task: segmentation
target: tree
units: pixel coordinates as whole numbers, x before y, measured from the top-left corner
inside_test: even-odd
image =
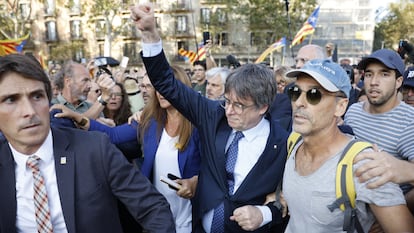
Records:
[[[409,41],[410,43],[414,43],[414,34],[412,29],[414,28],[414,4],[407,0],[403,0],[399,3],[393,3],[389,5],[390,10],[388,14],[378,23],[375,29],[374,48],[372,49],[376,50],[382,48],[382,47],[396,50],[400,39],[404,39]]]
[[[120,14],[121,16],[122,7],[126,5],[126,1],[118,0],[95,0],[87,3],[89,4],[88,8],[93,16],[98,17],[102,17],[105,23],[104,27],[105,29],[104,56],[111,56],[112,41],[122,30],[122,24]]]
[[[30,23],[31,12],[31,8],[32,10],[31,4],[35,4],[31,1],[8,0],[3,2],[2,8],[0,10],[0,39],[13,39],[22,37],[26,35],[30,30],[30,26],[27,25]]]
[[[301,28],[303,24],[315,8],[316,6],[316,0],[290,0],[292,1],[284,0],[273,1],[263,0],[248,0],[244,1],[234,0],[228,0],[228,5],[232,12],[236,13],[248,26],[249,30],[255,33],[258,38],[261,38],[257,45],[261,47],[265,47],[282,37],[285,36],[289,39],[294,36],[297,31]],[[289,4],[289,10],[290,26],[288,21],[286,9],[286,4]],[[292,35],[289,35],[289,25],[290,27],[290,31]]]

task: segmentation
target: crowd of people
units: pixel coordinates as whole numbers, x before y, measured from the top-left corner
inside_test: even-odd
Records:
[[[147,2],[131,7],[131,17],[142,36],[142,68],[114,69],[106,65],[95,66],[93,59],[87,64],[67,61],[48,75],[33,57],[17,54],[0,57],[0,129],[2,136],[0,146],[0,206],[9,211],[0,211],[0,232],[177,232],[181,233],[296,232],[414,232],[414,144],[410,143],[414,130],[414,67],[407,67],[398,52],[387,49],[377,50],[353,66],[345,59],[338,64],[332,60],[333,43],[328,43],[324,48],[313,44],[302,46],[297,53],[293,67],[283,66],[269,67],[263,64],[239,64],[235,67],[218,67],[211,53],[211,40],[206,43],[206,60],[194,62],[191,73],[177,65],[170,65],[165,56],[161,38],[157,31],[153,5]],[[356,155],[350,173],[356,195],[351,214],[343,209],[344,199],[338,196],[337,175],[338,163],[353,143],[361,141],[370,145]],[[299,135],[294,146],[288,143],[293,135]]]

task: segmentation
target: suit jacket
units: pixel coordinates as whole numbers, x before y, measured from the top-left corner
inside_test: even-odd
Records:
[[[262,205],[267,194],[274,192],[282,177],[287,154],[286,147],[287,133],[276,121],[272,120],[271,115],[266,116],[270,123],[270,134],[264,152],[233,196],[228,195],[228,187],[225,169],[225,146],[232,129],[228,124],[225,112],[218,101],[211,101],[186,86],[174,78],[173,72],[170,68],[164,54],[164,52],[154,57],[143,57],[147,72],[155,89],[199,129],[201,148],[201,163],[200,174],[195,198],[193,202],[193,219],[197,229],[200,229],[201,219],[205,213],[224,202],[225,214],[225,232],[245,232],[235,222],[228,220],[234,209],[246,205]],[[278,209],[272,205],[268,205],[272,211],[273,219],[272,223],[280,223],[281,215]],[[270,232],[270,224],[260,228],[254,232]]]
[[[194,175],[198,175],[200,164],[199,136],[197,131],[194,127],[189,143],[184,151],[178,151],[178,161],[180,172],[180,174],[176,174],[185,179],[193,177]],[[145,157],[141,169],[142,173],[152,181],[152,174],[156,151],[157,151],[159,144],[161,132],[157,132],[159,125],[153,118],[144,134],[143,147],[143,153]],[[138,123],[134,121],[132,124],[124,124],[114,127],[110,127],[91,119],[89,130],[92,131],[98,131],[106,133],[109,137],[112,143],[119,144],[138,140],[137,133]]]
[[[174,175],[178,175],[182,178],[187,179],[199,174],[200,164],[199,136],[198,135],[197,129],[194,128],[192,135],[186,149],[182,151],[178,151],[178,162],[180,173]],[[153,167],[155,159],[156,152],[159,145],[160,135],[158,135],[157,128],[158,125],[155,120],[152,120],[150,125],[147,131],[144,136],[144,144],[143,148],[144,154],[144,160],[142,165],[141,170],[144,175],[148,177],[152,180],[153,171]]]
[[[86,132],[76,129],[65,128],[65,129],[52,128],[53,146],[58,189],[65,222],[69,233],[96,232],[122,232],[117,209],[117,199],[125,204],[132,216],[145,228],[152,232],[175,232],[174,222],[167,201],[138,170],[131,165],[117,148],[110,142],[106,136],[98,132]],[[0,210],[0,233],[11,233],[16,232],[16,193],[15,164],[8,142],[3,139],[0,143]],[[66,163],[60,163],[62,157],[66,157]]]
[[[282,93],[278,93],[276,96],[274,101],[271,106],[269,111],[273,118],[285,129],[289,132],[291,131],[292,125],[292,108],[290,100],[287,94]]]

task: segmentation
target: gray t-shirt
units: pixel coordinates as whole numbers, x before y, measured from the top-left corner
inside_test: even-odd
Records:
[[[326,161],[320,168],[310,175],[304,176],[299,175],[295,169],[295,160],[297,148],[302,144],[301,140],[295,147],[285,166],[283,185],[283,193],[288,205],[290,215],[290,219],[285,233],[304,233],[308,232],[329,233],[343,232],[344,214],[339,208],[332,212],[326,207],[336,201],[335,188],[336,168],[342,151],[337,154]],[[405,204],[405,200],[401,190],[398,185],[392,183],[388,183],[376,189],[366,189],[366,183],[361,183],[354,177],[355,188],[357,195],[357,206],[358,218],[366,233],[374,222],[374,217],[367,204],[374,204],[380,206],[391,206]],[[361,161],[353,166],[354,170],[367,161]]]

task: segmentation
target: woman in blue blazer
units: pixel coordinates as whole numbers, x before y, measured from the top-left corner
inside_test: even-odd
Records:
[[[175,220],[177,232],[191,232],[192,222],[192,206],[190,200],[194,195],[198,179],[198,174],[200,167],[200,163],[199,136],[197,131],[189,121],[185,118],[162,96],[157,91],[152,99],[151,98],[145,107],[141,115],[139,123],[125,124],[115,127],[110,127],[93,120],[86,119],[87,121],[82,128],[92,131],[98,131],[105,132],[110,138],[111,142],[116,144],[136,140],[140,140],[143,148],[144,160],[141,169],[142,173],[150,179],[160,193],[164,195],[168,201]],[[85,117],[64,107],[63,105],[54,105],[53,109],[59,108],[62,112],[55,115],[57,117],[67,117],[71,118],[76,122],[81,122]],[[183,68],[176,66],[173,69],[175,77],[185,84],[191,86],[189,79]],[[179,178],[174,181],[180,185],[177,191],[168,185],[161,182],[160,177],[168,177],[168,174],[173,174]]]

